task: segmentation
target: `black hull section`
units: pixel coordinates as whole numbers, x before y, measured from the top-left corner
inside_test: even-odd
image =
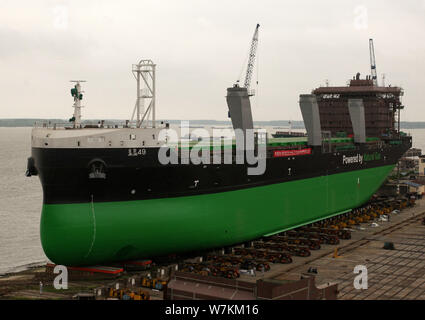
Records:
[[[323,153],[321,148],[313,149],[310,155],[274,158],[267,158],[265,174],[256,176],[247,174],[248,165],[226,164],[189,165],[185,164],[171,165],[163,165],[158,162],[158,148],[145,148],[143,154],[129,156],[129,149],[119,149],[33,148],[32,153],[35,168],[39,174],[43,188],[45,204],[76,203],[88,203],[94,198],[96,202],[123,201],[173,197],[222,192],[309,178],[396,164],[399,159],[411,146],[411,137],[404,137],[398,145],[383,144],[381,148],[376,144],[373,148],[369,145],[358,145],[355,150],[332,153]],[[344,157],[355,157],[359,155],[363,157],[363,162],[344,163]]]

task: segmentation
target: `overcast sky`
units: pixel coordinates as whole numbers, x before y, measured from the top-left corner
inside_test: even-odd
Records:
[[[368,39],[374,38],[379,81],[385,72],[387,84],[402,86],[405,90],[404,101],[406,108],[401,120],[412,121],[425,121],[425,0],[390,1],[386,0],[352,1],[322,0],[275,1],[221,0],[121,0],[44,0],[32,1],[0,0],[0,118],[69,118],[73,112],[69,79],[86,79],[83,118],[126,119],[131,117],[136,95],[136,83],[131,72],[131,65],[143,58],[152,59],[157,65],[157,119],[227,119],[226,88],[236,81],[246,60],[251,39],[256,23],[261,23],[260,29],[257,66],[252,83],[258,79],[258,94],[252,102],[254,120],[302,120],[298,105],[298,96],[330,81],[330,85],[344,85],[357,71],[364,75],[370,73]]]

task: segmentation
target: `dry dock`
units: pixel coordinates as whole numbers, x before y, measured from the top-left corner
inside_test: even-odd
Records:
[[[314,276],[317,287],[322,288],[329,286],[337,285],[337,299],[425,299],[425,227],[422,223],[425,216],[425,200],[416,200],[416,205],[410,208],[406,208],[399,213],[390,213],[390,221],[375,221],[375,226],[370,222],[351,227],[351,240],[341,240],[338,245],[330,245],[322,244],[320,250],[312,250],[310,256],[306,257],[293,256],[293,263],[285,264],[270,263],[271,269],[265,272],[258,272],[254,275],[241,275],[238,281],[255,284],[259,279],[271,282],[293,280],[297,280],[308,275]],[[40,267],[18,273],[0,277],[0,299],[72,299],[76,294],[81,293],[91,294],[98,299],[106,299],[108,288],[115,288],[118,282],[120,288],[126,287],[134,278],[136,284],[131,287],[140,287],[141,280],[148,272],[155,276],[156,270],[125,272],[117,276],[101,279],[94,277],[83,278],[70,277],[69,290],[55,290],[52,285],[52,274],[46,271],[46,267]],[[368,276],[368,290],[359,290],[354,288],[353,281],[356,276],[353,271],[356,265],[362,265],[367,268]],[[162,299],[164,291],[141,288],[150,294],[150,299]],[[394,244],[394,250],[384,250],[384,244],[390,242]],[[39,282],[43,281],[43,291],[40,295]],[[104,292],[100,296],[94,293],[100,290]]]

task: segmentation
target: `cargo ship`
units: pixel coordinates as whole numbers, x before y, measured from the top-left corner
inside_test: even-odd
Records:
[[[401,88],[378,87],[368,80],[353,79],[348,87],[320,87],[310,94],[300,95],[299,102],[308,137],[272,138],[255,136],[254,147],[258,150],[260,142],[265,145],[265,169],[262,174],[250,175],[247,170],[254,165],[235,161],[237,150],[236,141],[231,141],[231,163],[224,161],[198,164],[183,161],[185,145],[180,141],[170,150],[179,159],[179,163],[162,164],[158,155],[167,140],[160,131],[170,129],[168,123],[158,123],[155,119],[155,64],[150,60],[142,60],[132,68],[137,80],[136,118],[122,125],[101,123],[86,126],[81,120],[82,82],[77,80],[71,91],[74,102],[74,113],[68,125],[39,124],[32,131],[32,154],[28,161],[27,176],[39,175],[43,190],[43,202],[40,227],[41,241],[45,254],[53,263],[73,266],[97,264],[228,246],[275,234],[350,211],[366,202],[378,189],[396,165],[399,159],[412,145],[411,137],[401,132],[395,119],[403,107],[400,100]],[[236,84],[227,89],[227,104],[234,129],[246,132],[254,128],[251,111],[249,86]],[[385,123],[370,124],[377,104],[388,105]],[[190,150],[196,147],[193,141],[186,147]],[[225,147],[220,147],[219,152],[225,154]],[[373,135],[366,135],[373,126]],[[339,112],[328,112],[335,107]],[[143,103],[149,101],[146,111]]]

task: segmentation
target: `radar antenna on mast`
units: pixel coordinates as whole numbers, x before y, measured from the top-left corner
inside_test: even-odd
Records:
[[[370,58],[371,70],[371,74],[374,86],[378,86],[377,72],[376,67],[375,55],[374,48],[373,39],[369,39]]]
[[[81,90],[81,86],[80,83],[85,82],[87,81],[83,80],[71,80],[70,82],[76,83],[74,87],[74,88],[71,89],[71,94],[74,98],[74,102],[73,106],[74,110],[73,117],[68,121],[73,122],[74,129],[75,128],[81,128],[81,108],[83,107],[81,104],[81,100],[83,99],[83,95],[84,91]]]

